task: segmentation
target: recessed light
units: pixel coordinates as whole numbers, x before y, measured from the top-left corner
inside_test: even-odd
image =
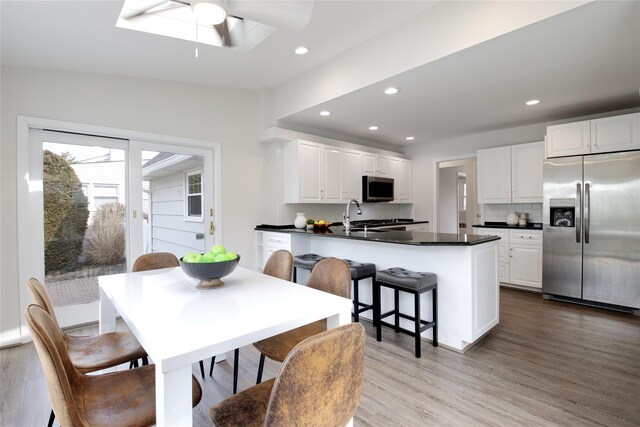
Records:
[[[308,53],[308,48],[301,46],[297,48],[296,48],[294,52],[298,55],[303,55],[307,53]]]
[[[321,111],[320,114],[322,116],[328,116],[332,113],[331,112],[324,110],[326,111]]]
[[[528,101],[525,104],[528,106],[536,105],[536,104],[540,103],[540,100],[536,99],[533,99]]]
[[[370,125],[369,130],[374,131],[379,129],[378,126],[371,126]]]
[[[390,87],[386,89],[385,88],[384,93],[388,95],[392,95],[398,93],[399,91],[400,90],[394,87]]]
[[[410,141],[416,140],[415,139],[415,137],[413,136],[409,136],[405,138],[405,140]]]

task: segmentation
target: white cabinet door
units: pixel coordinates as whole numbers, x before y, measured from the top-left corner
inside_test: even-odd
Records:
[[[510,245],[509,230],[503,229],[489,229],[475,228],[473,233],[480,235],[495,235],[500,237],[498,244],[498,275],[500,283],[508,283],[510,278],[509,279],[510,262],[509,249]]]
[[[300,202],[317,202],[321,200],[321,145],[304,141],[300,141],[298,148],[298,169],[300,198]]]
[[[510,276],[509,283],[539,288],[542,288],[542,247],[535,245],[521,245],[512,243],[510,250],[511,255],[510,270]]]
[[[591,150],[591,134],[590,121],[577,122],[557,125],[547,127],[547,158],[556,157],[585,154],[589,154]]]
[[[600,153],[640,149],[640,113],[624,115],[593,120],[591,122],[591,153]]]
[[[385,176],[389,175],[389,168],[390,158],[386,156],[376,155],[375,158],[375,175],[381,176]]]
[[[341,202],[343,193],[342,186],[342,149],[326,146],[322,149],[323,161],[323,185],[321,189],[321,199],[326,202]]]
[[[364,153],[363,156],[363,169],[362,171],[363,175],[368,175],[370,176],[375,175],[375,155],[373,154]]]
[[[362,200],[362,160],[363,156],[361,152],[348,150],[345,150],[343,157],[343,199],[349,200],[353,199]]]
[[[545,148],[544,147],[544,142],[536,142],[511,146],[512,196],[512,203],[542,203],[543,199],[543,168]]]
[[[402,196],[403,188],[404,184],[402,178],[402,170],[401,159],[392,157],[389,160],[389,177],[394,179],[394,201],[398,202],[402,200]]]
[[[401,159],[402,170],[403,190],[402,196],[402,200],[407,202],[411,202],[413,198],[412,195],[412,160]]]
[[[478,191],[478,203],[511,203],[511,155],[510,146],[481,150],[477,150],[477,169]]]

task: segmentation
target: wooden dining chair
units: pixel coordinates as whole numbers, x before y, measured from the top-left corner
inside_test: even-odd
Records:
[[[28,326],[43,368],[52,404],[61,426],[149,426],[155,424],[155,365],[149,365],[134,369],[99,375],[86,375],[79,372],[70,359],[64,336],[55,321],[43,307],[32,303],[27,309],[25,314]],[[202,391],[196,379],[192,376],[192,403],[194,407],[201,401]]]
[[[308,337],[326,331],[326,318],[254,343],[255,348],[261,352],[257,378],[257,385],[261,382],[266,357],[281,363],[296,345]],[[313,270],[307,283],[308,287],[331,293],[346,298],[351,298],[351,275],[347,262],[336,258],[325,258],[317,263]]]
[[[109,368],[128,362],[134,362],[137,368],[137,359],[143,359],[143,364],[148,364],[145,351],[130,331],[114,332],[89,336],[76,336],[67,334],[61,330],[56,317],[54,307],[45,288],[39,280],[32,278],[27,281],[27,288],[33,303],[41,307],[51,316],[53,323],[63,338],[71,363],[81,373],[87,373]],[[54,409],[50,415],[48,426],[51,427],[55,418]]]
[[[306,339],[293,348],[284,361],[276,378],[252,387],[228,398],[211,408],[210,416],[214,424],[219,427],[244,426],[272,426],[325,427],[345,426],[354,415],[360,400],[364,382],[364,358],[365,336],[364,327],[359,323],[353,323],[329,330]]]
[[[180,266],[179,260],[174,254],[166,252],[152,252],[154,253],[143,254],[136,259],[132,267],[132,272],[146,271],[164,268],[176,267]]]
[[[271,254],[263,269],[263,274],[289,281],[291,280],[293,265],[293,256],[288,250],[277,250]],[[233,392],[236,395],[237,389],[239,358],[239,349],[235,349],[234,354]],[[209,376],[212,376],[215,360],[215,355],[211,360]]]

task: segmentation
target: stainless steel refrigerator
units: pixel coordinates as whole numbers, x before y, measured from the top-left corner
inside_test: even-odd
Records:
[[[598,305],[638,313],[640,306],[640,151],[546,159],[543,172],[544,186],[543,223],[543,290],[545,297]]]

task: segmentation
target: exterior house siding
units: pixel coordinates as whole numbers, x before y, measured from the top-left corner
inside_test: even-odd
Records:
[[[151,212],[150,219],[151,223],[152,249],[155,252],[163,251],[170,252],[179,257],[190,251],[204,252],[204,240],[196,238],[197,233],[204,233],[204,223],[200,221],[185,221],[185,204],[184,173],[180,172],[175,174],[150,180],[151,201]]]

